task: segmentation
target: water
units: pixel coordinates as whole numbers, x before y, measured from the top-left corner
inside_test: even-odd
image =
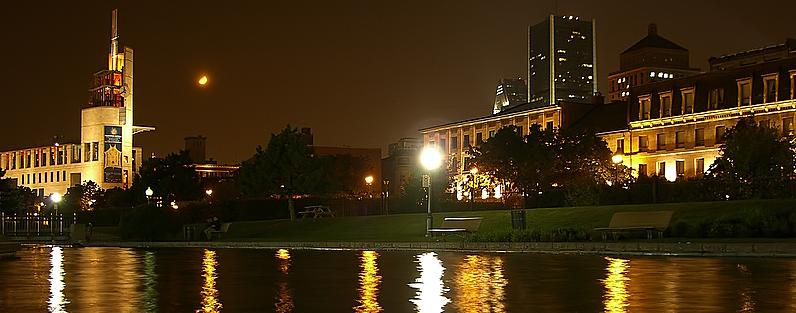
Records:
[[[779,312],[796,311],[796,259],[729,258],[679,258],[645,257],[617,258],[595,256],[391,251],[303,251],[299,250],[64,248],[39,247],[20,251],[17,259],[0,261],[0,312],[364,312],[734,312]]]

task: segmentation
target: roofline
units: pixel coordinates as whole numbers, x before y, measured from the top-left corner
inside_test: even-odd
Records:
[[[561,109],[561,105],[557,104],[533,108],[503,115],[499,114],[492,115],[479,117],[470,119],[452,122],[440,125],[423,128],[419,129],[420,133],[424,133],[451,128],[454,126],[462,124],[474,124],[478,122],[481,122],[493,120],[497,120],[505,118],[511,118],[526,114],[533,113],[536,111],[541,112],[556,110]]]

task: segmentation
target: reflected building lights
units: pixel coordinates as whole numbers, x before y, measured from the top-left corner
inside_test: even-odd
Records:
[[[360,298],[358,301],[358,306],[354,307],[355,311],[359,313],[371,313],[380,312],[383,310],[378,301],[379,286],[381,281],[381,277],[378,273],[378,268],[377,263],[378,253],[374,251],[362,251],[360,258],[361,270],[359,277],[360,286],[359,291]]]
[[[737,312],[745,313],[746,312],[756,312],[755,307],[756,307],[754,299],[752,298],[753,290],[744,281],[744,286],[740,289],[739,293],[740,303],[740,307]],[[744,277],[744,280],[748,279],[751,274],[746,264],[737,264],[737,268],[741,273]]]
[[[277,294],[275,304],[275,312],[282,313],[293,312],[294,306],[292,295],[292,291],[289,289],[287,278],[291,264],[291,257],[288,249],[278,249],[275,254],[275,256],[278,262],[278,266],[282,276],[280,280],[277,284]]]
[[[609,263],[607,269],[607,275],[606,279],[602,280],[605,289],[605,293],[603,301],[605,308],[605,312],[615,313],[626,312],[629,304],[629,298],[628,287],[630,279],[627,275],[629,268],[629,260],[606,257],[606,259]]]
[[[66,312],[66,306],[69,302],[66,298],[64,294],[65,285],[64,281],[63,252],[61,247],[54,246],[51,250],[50,255],[50,261],[51,265],[49,281],[50,287],[50,296],[48,301],[49,307],[49,312]]]
[[[155,253],[151,251],[144,251],[144,306],[147,312],[158,312],[158,305],[157,301],[158,297],[157,286],[157,282],[158,276],[156,272],[156,262]]]
[[[428,313],[442,313],[445,305],[451,301],[444,295],[448,290],[444,285],[442,280],[444,272],[444,268],[436,253],[432,252],[428,252],[417,256],[418,269],[421,275],[414,282],[409,284],[410,287],[417,289],[415,297],[410,300],[415,306],[417,312]]]
[[[454,281],[456,286],[457,294],[454,304],[460,312],[505,312],[505,288],[507,281],[503,274],[503,262],[501,258],[475,255],[469,255],[464,258],[462,263],[459,267]]]
[[[215,251],[205,249],[203,259],[203,272],[204,284],[201,291],[202,303],[202,308],[196,312],[220,312],[222,306],[216,284],[217,275],[216,270],[218,264],[217,260],[217,256]]]

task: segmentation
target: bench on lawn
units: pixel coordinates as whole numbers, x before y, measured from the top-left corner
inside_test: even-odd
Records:
[[[609,234],[615,240],[619,234],[629,232],[646,232],[646,239],[662,238],[664,231],[669,227],[673,212],[671,211],[652,211],[650,212],[622,212],[614,213],[611,219],[608,227],[599,228],[595,228],[594,231],[601,232],[604,240],[608,239]]]
[[[304,211],[298,212],[302,219],[310,216],[314,219],[325,217],[335,217],[334,213],[328,206],[318,205],[314,205],[312,206],[308,206],[304,207]]]
[[[472,233],[477,232],[479,228],[483,217],[446,217],[439,228],[428,229],[430,234],[459,234]]]
[[[209,230],[209,239],[211,242],[214,238],[216,239],[220,239],[222,234],[226,233],[228,232],[231,225],[231,223],[222,223],[219,230]]]

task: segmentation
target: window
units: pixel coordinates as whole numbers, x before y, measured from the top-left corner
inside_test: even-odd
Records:
[[[708,101],[708,109],[717,109],[721,103],[722,105],[724,101],[724,89],[722,88],[715,88],[717,89],[713,89],[709,92]]]
[[[90,143],[85,143],[84,146],[84,162],[88,162],[90,161],[91,151],[91,147]]]
[[[57,163],[58,165],[65,164],[64,152],[62,148],[58,147],[56,148],[57,156]]]
[[[81,145],[79,144],[73,144],[75,145],[71,145],[71,163],[80,163],[81,161]]]
[[[490,130],[489,133],[489,138],[490,138],[494,137],[495,133],[495,130]]]
[[[546,123],[546,128],[544,129],[548,130],[552,130],[554,128],[554,124],[553,121],[549,121],[547,122]]]
[[[705,145],[704,138],[704,128],[696,128],[694,134],[694,145],[697,146],[703,146]]]
[[[689,114],[694,113],[694,88],[689,88],[682,91],[682,114]]]
[[[639,164],[638,167],[638,172],[639,176],[647,176],[648,174],[647,164]]]
[[[715,143],[722,143],[724,139],[725,130],[725,126],[717,126],[715,129]]]
[[[33,177],[33,182],[35,185],[37,181],[37,177],[35,173],[34,173],[32,177]]]
[[[659,162],[658,164],[657,175],[663,177],[665,176],[666,164],[666,162]]]
[[[639,119],[643,120],[650,119],[651,103],[649,96],[645,96],[647,97],[641,97],[639,98],[640,104],[640,112]]]
[[[67,181],[66,178],[66,171],[64,171],[66,170],[62,171],[62,179],[65,183]]]
[[[479,145],[483,143],[483,140],[482,133],[478,132],[480,133],[476,133],[476,145]]]
[[[93,142],[92,145],[92,161],[98,161],[99,157],[99,143],[97,142]]]
[[[446,139],[440,139],[440,147],[444,152],[447,148],[447,144]]]
[[[671,102],[672,96],[671,98],[671,93],[667,93],[660,96],[661,112],[661,117],[668,117],[672,115]]]
[[[786,117],[788,118],[783,118],[782,125],[782,134],[785,135],[793,135],[793,118],[791,117]]]
[[[55,172],[54,171],[56,182],[60,182],[60,176],[59,174],[61,173]]]
[[[703,175],[705,171],[704,162],[704,158],[698,158],[696,159],[695,160],[695,175],[697,176],[701,176]]]
[[[452,151],[458,149],[458,137],[451,137],[450,147]]]
[[[38,173],[38,180],[40,184],[42,181],[42,173]],[[46,173],[45,175],[45,180],[46,178]]]
[[[51,148],[49,153],[50,157],[49,165],[56,165],[56,152],[55,150]]]
[[[27,174],[26,177],[27,175],[26,179],[28,184],[31,184],[31,174]]]
[[[678,179],[680,179],[684,178],[685,174],[685,161],[683,160],[676,160],[676,175]]]
[[[624,138],[618,138],[616,142],[616,152],[619,153],[624,153]]]
[[[639,148],[639,152],[644,152],[648,151],[648,137],[646,136],[639,136],[638,141]]]
[[[739,80],[737,81],[738,91],[738,106],[747,105],[751,105],[751,87],[752,83],[751,79],[747,78],[748,79]]]
[[[773,102],[777,102],[777,86],[778,78],[776,73],[763,76],[764,93],[763,96],[764,97],[763,101],[764,103]]]
[[[675,134],[675,138],[676,148],[685,148],[685,136],[684,131],[677,131]]]
[[[665,150],[666,148],[666,140],[665,133],[660,133],[662,134],[657,134],[657,150]]]
[[[34,167],[39,167],[39,165],[40,151],[36,150],[35,152],[34,150]]]
[[[463,138],[464,141],[463,146],[464,147],[466,148],[471,146],[470,139],[470,135],[464,135]]]

